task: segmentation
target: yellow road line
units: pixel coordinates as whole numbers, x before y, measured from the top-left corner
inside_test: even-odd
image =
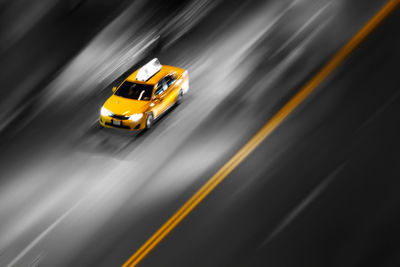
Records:
[[[124,263],[123,267],[132,267],[137,265],[156,246],[212,191],[218,184],[226,178],[229,173],[233,170],[266,138],[281,124],[283,120],[295,110],[317,87],[322,82],[331,74],[333,70],[337,68],[346,58],[371,32],[399,4],[400,0],[390,0],[385,5],[355,36],[336,53],[320,71],[287,102],[259,131],[210,179],[167,221]]]

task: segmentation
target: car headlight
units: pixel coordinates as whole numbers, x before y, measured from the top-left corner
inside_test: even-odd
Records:
[[[130,116],[129,115],[129,120],[135,121],[135,122],[139,120],[143,117],[143,113],[137,113],[139,114],[134,114]]]
[[[102,107],[100,112],[102,116],[112,116],[113,114],[113,113],[105,108],[103,107],[105,106]]]

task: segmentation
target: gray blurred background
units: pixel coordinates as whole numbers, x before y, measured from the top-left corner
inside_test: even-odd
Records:
[[[259,0],[249,1],[207,0],[173,1],[119,0],[0,0],[0,266],[120,266],[183,204],[217,171],[364,25],[383,7],[385,1],[337,0]],[[399,98],[400,12],[398,7],[322,84],[159,245],[141,262],[139,266],[326,266],[399,266],[400,216]],[[140,133],[98,128],[97,121],[101,106],[112,93],[111,88],[153,57],[159,58],[161,63],[188,69],[190,78],[190,89],[182,104],[161,118],[149,132]]]

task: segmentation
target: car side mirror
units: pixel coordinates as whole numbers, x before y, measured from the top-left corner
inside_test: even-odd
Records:
[[[113,91],[115,93],[117,89],[118,88],[114,86],[112,89],[112,93]]]
[[[160,95],[154,95],[154,100],[160,100],[161,99]]]

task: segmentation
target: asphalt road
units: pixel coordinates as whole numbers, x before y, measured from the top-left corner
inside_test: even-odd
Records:
[[[58,74],[60,78],[47,86],[40,102],[34,106],[29,120],[14,123],[1,133],[2,169],[0,184],[0,266],[120,266],[191,196],[242,147],[305,82],[383,6],[381,1],[283,1],[223,2],[216,5],[183,36],[166,48],[148,55],[143,61],[156,55],[162,63],[184,67],[189,70],[191,86],[183,104],[175,108],[155,124],[151,131],[141,134],[96,128],[95,120],[102,103],[111,94],[110,85],[93,92],[61,90],[56,81],[70,81],[74,62]],[[140,266],[398,266],[398,206],[399,149],[397,118],[399,113],[398,70],[400,38],[397,33],[400,11],[396,10],[344,63],[241,164],[141,262]],[[98,48],[96,40],[76,58],[91,56],[91,47]],[[95,88],[103,83],[94,80],[83,88]]]

